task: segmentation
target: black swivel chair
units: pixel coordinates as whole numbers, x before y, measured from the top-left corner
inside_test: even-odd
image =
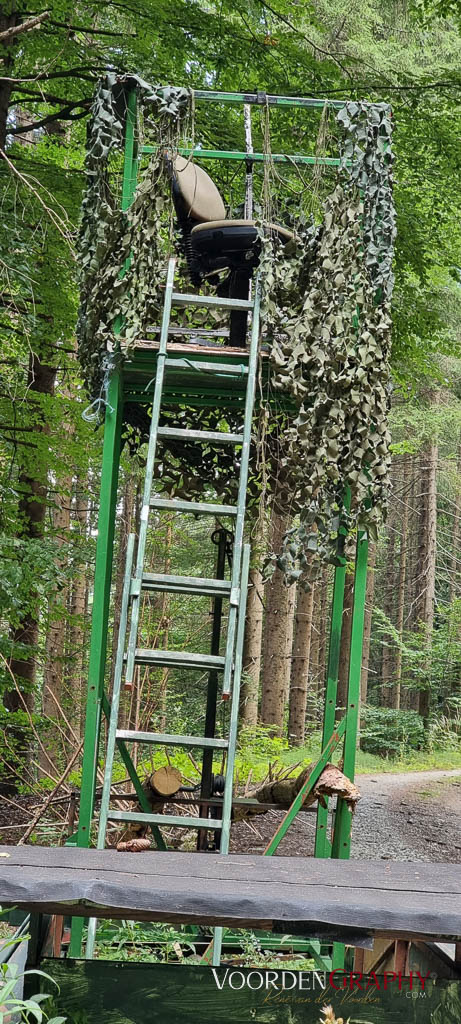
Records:
[[[260,252],[260,237],[254,220],[228,219],[222,197],[209,175],[192,161],[178,155],[171,165],[172,189],[174,205],[182,235],[190,277],[193,285],[199,288],[204,280],[216,278],[219,295],[237,299],[248,299],[250,282],[254,271],[258,264]],[[230,332],[229,345],[244,348],[246,341],[247,312],[233,311],[230,318]],[[275,244],[284,245],[294,237],[292,232],[285,228],[274,224],[267,224],[266,228]],[[219,271],[230,271],[223,281],[219,281]]]

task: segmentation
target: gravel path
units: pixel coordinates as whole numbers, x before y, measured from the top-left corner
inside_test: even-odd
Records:
[[[356,781],[362,795],[357,808],[353,824],[351,856],[356,859],[380,859],[447,862],[461,862],[461,769],[450,771],[432,771],[398,774],[359,775]],[[282,817],[281,813],[272,811],[254,820],[254,830],[240,824],[233,827],[231,852],[262,853],[266,844],[274,833]],[[315,815],[309,812],[299,814],[279,847],[280,856],[312,856],[315,827]]]
[[[362,794],[354,821],[351,853],[354,858],[454,862],[461,862],[461,770],[451,771],[432,771],[394,775],[365,775],[358,778],[357,783]]]

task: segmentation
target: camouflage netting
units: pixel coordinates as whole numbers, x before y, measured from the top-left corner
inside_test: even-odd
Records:
[[[390,309],[395,222],[392,194],[391,116],[387,105],[349,102],[336,115],[343,134],[342,160],[335,188],[325,202],[321,226],[298,224],[298,243],[276,250],[263,238],[262,272],[264,333],[273,367],[272,384],[292,402],[295,411],[287,429],[287,416],[270,407],[271,429],[266,432],[266,452],[270,471],[260,470],[265,457],[259,424],[255,424],[257,460],[251,475],[253,499],[265,478],[264,492],[269,492],[277,463],[278,498],[296,517],[297,524],[286,538],[279,562],[290,582],[302,574],[313,553],[334,562],[340,514],[344,523],[344,496],[350,492],[352,521],[373,535],[386,506],[389,464],[389,436],[387,426],[389,385]],[[124,347],[145,334],[146,327],[159,323],[161,302],[160,283],[164,275],[169,237],[165,229],[165,202],[171,205],[163,158],[154,154],[142,175],[131,208],[122,213],[110,188],[109,161],[122,144],[125,82],[109,75],[99,86],[93,106],[86,163],[87,181],[80,236],[81,302],[78,330],[79,356],[95,406],[102,410],[109,369],[121,356],[114,327],[123,324]],[[195,465],[196,445],[173,446],[165,450],[164,479],[170,493],[201,494],[205,483],[213,484],[219,494],[231,496],[238,472],[237,453],[212,447],[202,452],[203,464]],[[191,107],[188,90],[153,88],[136,78],[139,103],[162,150],[176,148]],[[208,409],[199,413],[200,425],[219,430],[220,412]],[[184,408],[178,414],[184,427],[191,417]],[[167,411],[166,422],[172,423],[173,411]]]
[[[90,395],[97,401],[102,400],[107,367],[112,363],[107,354],[117,350],[116,322],[123,323],[124,348],[127,352],[133,340],[142,336],[147,326],[158,321],[161,303],[160,284],[166,260],[161,238],[165,222],[163,214],[169,191],[161,150],[154,153],[140,179],[133,202],[127,211],[121,211],[119,197],[113,194],[109,172],[109,159],[122,148],[125,111],[125,85],[129,82],[137,86],[138,108],[155,120],[155,134],[167,146],[176,146],[182,123],[189,113],[190,93],[184,89],[154,89],[139,78],[119,79],[111,74],[99,84],[94,100],[88,130],[86,163],[87,186],[83,202],[79,239],[80,305],[77,329],[79,358]]]
[[[346,131],[339,182],[325,203],[322,227],[306,236],[299,252],[277,258],[267,249],[263,277],[266,332],[272,343],[271,356],[274,366],[274,386],[293,395],[299,412],[286,433],[281,458],[285,487],[278,499],[299,516],[299,523],[287,536],[278,563],[291,581],[299,577],[315,552],[334,562],[339,515],[345,523],[344,496],[350,491],[352,521],[373,536],[386,505],[390,462],[387,417],[389,402],[390,301],[393,287],[392,262],[395,222],[392,192],[391,120],[388,106],[348,102],[337,116]]]

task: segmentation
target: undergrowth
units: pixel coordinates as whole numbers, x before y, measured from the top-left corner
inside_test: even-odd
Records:
[[[255,728],[241,730],[235,761],[235,778],[237,787],[250,783],[250,788],[267,777],[269,764],[275,772],[293,766],[293,772],[318,758],[321,751],[321,730],[317,729],[311,732],[306,743],[301,747],[290,747],[286,739],[270,736],[270,730],[262,725]],[[357,750],[356,773],[398,773],[429,770],[447,770],[461,768],[461,744],[441,746],[435,743],[425,748],[416,750],[403,747],[398,757],[385,757],[361,750]],[[169,750],[168,762],[178,768],[184,779],[193,783],[199,780],[199,773],[185,750]],[[139,764],[141,776],[166,763],[164,750],[155,750]],[[120,781],[127,776],[122,762],[114,762],[113,782]],[[216,774],[224,770],[220,755],[215,758],[213,769]],[[71,784],[79,787],[81,780],[80,772],[74,772],[70,777]],[[337,754],[332,759],[338,761],[340,746]],[[102,759],[99,767],[105,767]]]

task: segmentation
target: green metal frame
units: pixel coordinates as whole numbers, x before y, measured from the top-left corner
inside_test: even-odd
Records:
[[[152,400],[146,386],[160,370],[159,362],[168,362],[155,352],[140,348],[122,369],[113,370],[107,393],[90,650],[81,799],[78,832],[70,841],[82,847],[90,846],[90,829],[93,816],[102,714],[110,718],[110,705],[104,690],[115,518],[124,400],[148,403]],[[275,852],[300,808],[338,744],[343,740],[344,772],[350,779],[354,777],[359,708],[361,658],[366,580],[367,539],[362,533],[357,538],[347,710],[335,727],[341,634],[346,567],[343,551],[346,531],[341,526],[338,541],[338,565],[335,571],[331,616],[331,626],[321,755],[265,852],[269,856]],[[222,357],[218,349],[216,356],[194,353],[194,364],[203,363],[203,374],[191,373],[189,361],[176,353],[169,361],[171,372],[164,398],[173,405],[199,385],[202,404],[243,408],[248,387],[247,372],[254,373],[256,367],[242,366],[241,385],[236,381],[235,372],[241,358],[232,353],[225,356],[229,369],[229,385],[223,370],[218,387],[209,372]],[[332,841],[327,837],[328,808],[318,806],[314,856],[348,858],[350,849],[351,814],[345,802],[340,800],[337,807]],[[137,108],[136,88],[127,90],[127,102],[121,203],[123,210],[128,208],[134,195],[140,154],[151,152],[153,147],[143,146],[138,154],[136,139]],[[326,101],[260,94],[205,92],[194,92],[195,101],[321,109]],[[242,152],[187,149],[181,152],[203,159],[248,160],[247,154]],[[337,166],[339,159],[277,154],[270,158],[277,162]],[[145,799],[140,782],[124,741],[117,738],[117,745],[146,814]],[[232,587],[236,589],[242,568],[244,578],[248,568],[248,553],[243,547],[243,514],[238,522],[239,546],[244,558],[232,578]],[[78,956],[81,951],[83,919],[74,919],[69,955]],[[217,929],[208,955],[218,964],[223,934],[223,929]],[[344,946],[336,943],[331,960],[333,967],[344,963]],[[229,632],[243,630],[244,616],[235,609]],[[320,944],[308,944],[316,963],[326,967],[325,957],[320,957]],[[232,788],[228,783],[225,793],[226,816],[230,819]],[[238,700],[232,701],[231,731],[236,732]],[[154,824],[153,829],[158,848],[163,847],[161,834]],[[230,832],[226,827],[222,836],[227,853]],[[261,162],[267,158],[264,154],[252,154],[252,161]],[[115,325],[116,334],[122,334],[123,324],[119,318]],[[330,107],[337,109],[343,105],[343,101],[328,101]],[[241,610],[247,594],[241,587]],[[241,666],[237,664],[235,676],[238,684]],[[227,693],[231,685],[226,677],[224,689]],[[203,305],[211,306],[214,302],[204,298]],[[250,435],[244,439],[244,445],[249,447]]]

